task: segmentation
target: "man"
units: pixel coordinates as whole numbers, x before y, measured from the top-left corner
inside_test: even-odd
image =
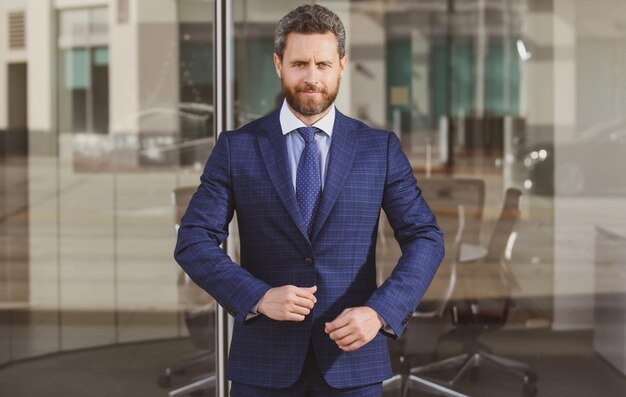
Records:
[[[385,334],[393,338],[400,335],[435,273],[444,253],[442,234],[413,177],[412,170],[395,134],[373,129],[340,113],[333,105],[347,62],[344,27],[336,15],[320,5],[303,5],[283,17],[276,28],[274,61],[286,100],[280,109],[239,129],[222,133],[207,163],[199,187],[189,205],[179,231],[175,257],[191,278],[209,293],[235,318],[227,375],[232,382],[231,396],[380,396],[382,381],[391,375]],[[375,250],[380,208],[384,208],[403,253],[391,276],[378,289],[376,283]],[[236,265],[220,248],[235,209],[240,232],[241,266]]]

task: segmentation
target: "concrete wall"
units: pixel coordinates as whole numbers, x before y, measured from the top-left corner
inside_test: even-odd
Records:
[[[616,120],[624,120],[626,89],[623,72],[626,66],[626,31],[618,27],[626,25],[625,7],[616,3],[593,3],[582,1],[555,0],[554,17],[555,54],[554,73],[555,144],[556,148],[555,169],[555,182],[571,167],[568,159],[559,157],[559,149],[594,128]],[[572,197],[559,190],[559,184],[555,183],[556,189],[554,199],[554,262],[554,328],[561,329],[592,328],[594,316],[593,312],[594,296],[600,293],[623,293],[623,291],[598,291],[594,283],[595,265],[594,239],[596,226],[606,227],[626,225],[626,201],[621,197],[609,194],[598,194]],[[597,160],[614,162],[618,168],[623,158],[611,158],[602,146],[595,146],[593,142],[587,146],[585,155]]]

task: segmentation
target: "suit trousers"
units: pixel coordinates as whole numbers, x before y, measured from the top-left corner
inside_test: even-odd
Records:
[[[310,343],[301,375],[294,384],[286,388],[280,389],[268,388],[234,382],[232,382],[231,388],[230,397],[382,397],[382,383],[376,383],[369,385],[347,388],[334,388],[328,385],[319,369],[312,346]]]

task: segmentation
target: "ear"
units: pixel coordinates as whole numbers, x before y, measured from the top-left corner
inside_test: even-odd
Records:
[[[278,75],[279,79],[282,79],[282,62],[278,55],[275,52],[273,55],[273,58],[277,75]]]
[[[340,59],[339,67],[340,69],[340,77],[343,77],[343,74],[345,70],[346,66],[348,62],[348,56],[346,53],[342,59]]]

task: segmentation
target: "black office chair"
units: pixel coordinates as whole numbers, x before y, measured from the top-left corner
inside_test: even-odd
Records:
[[[198,353],[185,357],[164,370],[163,374],[158,377],[158,385],[163,388],[171,388],[174,375],[182,375],[189,369],[193,367],[209,366],[215,362],[215,313],[216,303],[212,297],[199,287],[181,270],[178,279],[179,299],[184,308],[183,313],[184,320],[192,343],[199,349]],[[189,384],[169,392],[169,397],[191,394],[195,394],[206,389],[214,387],[216,378],[215,373],[209,373],[201,376]],[[172,198],[175,209],[175,230],[177,231],[180,225],[180,221],[196,188],[192,187],[184,187],[173,190]]]
[[[389,347],[392,356],[399,365],[399,373],[383,383],[383,390],[387,391],[401,389],[401,396],[406,397],[410,389],[420,389],[450,397],[467,397],[462,394],[431,379],[413,374],[409,368],[411,362],[425,356],[430,356],[434,354],[440,337],[445,331],[445,324],[443,318],[444,312],[455,288],[457,279],[457,272],[456,268],[460,248],[461,240],[465,226],[464,206],[459,205],[455,215],[457,227],[456,234],[446,234],[447,246],[446,255],[426,295],[413,314],[403,334],[395,341],[390,340]],[[445,216],[437,219],[441,222]],[[448,221],[449,226],[453,223]]]
[[[531,371],[528,364],[492,354],[489,347],[478,341],[481,333],[500,329],[506,324],[513,302],[511,295],[518,285],[508,265],[510,260],[512,250],[517,234],[516,230],[520,217],[520,205],[521,191],[511,188],[506,191],[503,207],[484,256],[481,260],[470,264],[461,264],[457,286],[466,297],[455,301],[450,306],[454,327],[453,331],[448,334],[450,338],[462,341],[464,346],[463,354],[410,370],[412,374],[421,374],[443,370],[457,369],[456,374],[445,384],[453,386],[469,372],[474,374],[485,362],[518,377],[523,383],[523,395],[532,397],[538,392],[535,383],[537,378],[535,373]],[[475,297],[478,291],[489,291],[486,296]]]

